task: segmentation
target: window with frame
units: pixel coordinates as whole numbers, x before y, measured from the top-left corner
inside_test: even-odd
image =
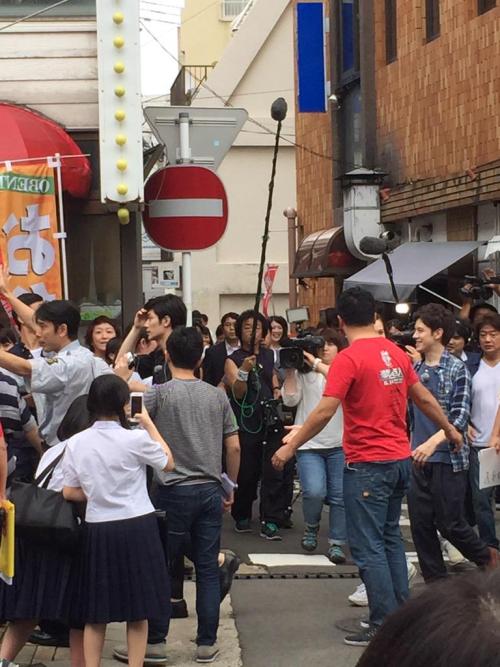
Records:
[[[344,84],[359,78],[359,0],[340,0],[338,7],[339,45],[339,75],[340,83]]]
[[[385,32],[386,54],[386,63],[388,64],[396,60],[397,56],[397,0],[385,0]]]
[[[431,41],[440,36],[440,11],[439,0],[426,0],[425,4],[426,10],[426,41]]]
[[[478,0],[478,14],[480,15],[496,7],[498,5],[497,4],[496,0]]]
[[[0,0],[0,16],[17,18],[25,16],[49,7],[55,3],[55,0]],[[66,3],[42,13],[38,17],[34,17],[39,19],[67,16],[84,17],[96,15],[96,4],[95,0],[71,0]]]

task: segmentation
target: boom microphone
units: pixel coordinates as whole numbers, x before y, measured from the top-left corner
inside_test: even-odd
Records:
[[[364,236],[360,241],[359,247],[361,251],[365,254],[370,255],[379,255],[391,251],[387,240],[375,237]]]
[[[286,100],[282,97],[275,100],[272,104],[271,109],[271,116],[274,120],[279,122],[283,121],[286,117],[287,113],[287,109],[288,109]]]

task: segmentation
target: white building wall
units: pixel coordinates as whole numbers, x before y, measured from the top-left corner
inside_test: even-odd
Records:
[[[0,100],[28,106],[44,114],[68,128],[98,128],[96,21],[65,21],[38,22],[22,22],[4,32],[0,32]]]
[[[217,171],[225,185],[229,203],[229,221],[225,236],[214,248],[193,254],[193,307],[208,314],[210,325],[214,330],[223,313],[232,310],[239,312],[254,305],[260,256],[273,154],[274,136],[248,121]],[[249,14],[240,30],[233,37],[208,83],[225,98],[229,97],[232,106],[245,108],[251,117],[263,123],[274,132],[276,124],[270,117],[270,107],[273,100],[281,96],[287,99],[289,110],[282,132],[286,139],[294,141],[294,85],[293,16],[291,4],[286,8],[260,48],[256,48],[254,23],[259,23],[266,12],[275,12],[277,8],[259,0]],[[296,205],[295,146],[282,140],[279,153],[266,263],[278,264],[279,268],[275,281],[270,313],[283,315],[288,305],[288,247],[287,224],[282,210]],[[229,83],[240,65],[241,54],[246,51],[252,55],[251,63],[235,87]],[[208,91],[201,89],[192,106],[222,106],[220,102]]]
[[[223,239],[215,246],[207,250],[193,253],[193,307],[208,314],[210,323],[213,328],[224,313],[243,305],[247,308],[253,307],[257,284],[258,268],[266,212],[268,185],[271,167],[271,151],[265,147],[234,147],[228,154],[218,172],[225,185],[228,196],[229,210],[229,222]],[[294,183],[295,173],[294,148],[282,148],[279,155],[266,263],[275,263],[279,266],[274,285],[274,313],[284,314],[288,301],[287,222],[282,213],[287,206],[294,204],[295,191],[290,189],[290,183]]]

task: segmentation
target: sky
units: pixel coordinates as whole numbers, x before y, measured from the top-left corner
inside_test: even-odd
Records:
[[[179,66],[175,59],[169,56],[161,46],[154,40],[155,36],[173,56],[178,57],[178,27],[180,23],[181,10],[184,5],[184,0],[140,0],[140,8],[141,20],[144,27],[141,26],[141,57],[142,89],[143,95],[160,95],[169,93],[170,87],[178,73]],[[146,31],[153,33],[154,37]]]

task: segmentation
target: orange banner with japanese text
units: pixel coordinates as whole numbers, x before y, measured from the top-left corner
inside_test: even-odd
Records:
[[[45,163],[40,164],[13,164],[8,170],[4,167],[0,167],[0,262],[8,267],[11,276],[10,287],[17,294],[31,291],[40,295],[44,300],[61,299],[62,289],[59,242],[57,238],[58,227],[54,169]]]

